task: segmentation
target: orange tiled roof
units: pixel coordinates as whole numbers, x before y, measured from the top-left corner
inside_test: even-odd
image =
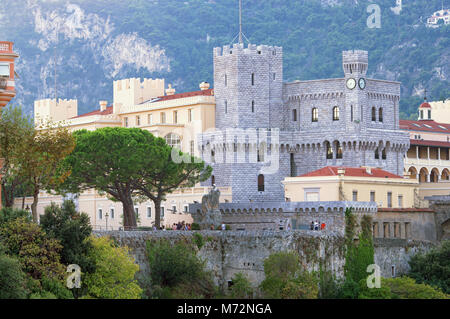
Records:
[[[208,90],[204,90],[188,92],[180,93],[172,95],[167,95],[158,97],[151,101],[152,102],[156,102],[170,100],[183,98],[195,96],[209,96],[214,95],[214,90],[212,89],[206,89]]]
[[[338,169],[345,169],[344,176],[363,177],[367,177],[390,178],[404,178],[381,169],[375,168],[371,168],[371,175],[367,172],[366,168],[360,167],[361,168],[349,167],[327,166],[320,169],[299,176],[299,177],[334,176],[338,176]]]
[[[108,115],[113,113],[113,106],[108,106],[110,107],[105,107],[107,108],[103,111],[97,110],[90,112],[79,115],[72,118],[77,118],[94,115]]]
[[[440,123],[438,123],[433,120],[421,120],[417,121],[409,120],[400,120],[400,129],[404,130],[415,131],[422,131],[435,132],[446,133],[450,134],[450,124]]]

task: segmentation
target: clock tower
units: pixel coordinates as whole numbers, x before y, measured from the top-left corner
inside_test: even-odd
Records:
[[[345,75],[344,93],[345,97],[346,119],[346,124],[347,130],[354,131],[360,131],[365,129],[366,123],[367,95],[365,91],[366,89],[366,76],[368,65],[368,51],[360,50],[343,51],[343,68]]]

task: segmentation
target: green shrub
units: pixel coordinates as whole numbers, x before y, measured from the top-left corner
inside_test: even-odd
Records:
[[[197,223],[192,223],[191,226],[191,230],[200,230],[200,225]]]
[[[251,284],[247,277],[242,273],[237,273],[233,276],[232,280],[232,284],[233,283],[229,291],[229,295],[231,298],[238,299],[252,299],[253,297],[253,289]]]
[[[315,299],[318,295],[318,285],[317,278],[301,266],[298,254],[294,252],[280,252],[270,255],[264,262],[265,279],[260,286],[266,298],[277,299]]]
[[[18,218],[22,218],[27,221],[31,222],[32,218],[31,213],[25,210],[18,209],[7,207],[5,207],[0,210],[0,224],[4,224],[10,221]]]
[[[194,233],[193,235],[193,239],[192,239],[194,243],[195,243],[199,250],[203,247],[205,243],[205,239],[203,237],[200,233]]]
[[[152,294],[148,297],[157,298],[212,298],[216,293],[216,288],[213,283],[211,274],[205,271],[205,263],[198,258],[193,247],[189,244],[181,241],[173,245],[164,239],[156,242],[147,242],[147,254],[150,268],[151,286],[146,289]]]
[[[429,285],[416,283],[415,279],[404,276],[406,277],[390,278],[382,278],[381,284],[389,287],[391,292],[391,298],[395,299],[399,298],[400,299],[449,299],[450,296],[442,292],[439,288],[435,288]]]
[[[22,270],[19,261],[15,259],[4,254],[0,253],[0,299],[23,299],[27,297],[26,280],[26,275]]]
[[[134,258],[131,256],[127,247],[116,247],[113,241],[106,237],[91,237],[87,240],[91,241],[92,249],[90,249],[90,256],[95,262],[95,272],[86,274],[84,280],[87,286],[88,298],[117,299],[141,299],[142,290],[137,283],[134,275],[139,271],[139,267],[135,262]]]
[[[450,239],[442,242],[441,246],[434,248],[425,254],[416,254],[409,260],[410,269],[408,276],[415,279],[419,283],[424,283],[441,289],[448,294],[450,293]]]

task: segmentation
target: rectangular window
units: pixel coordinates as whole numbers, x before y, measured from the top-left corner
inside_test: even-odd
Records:
[[[177,112],[178,111],[174,111],[173,114],[173,121],[176,125],[178,123]]]
[[[116,209],[112,208],[111,207],[110,212],[111,219],[114,219],[115,211],[115,210]]]
[[[273,80],[277,79],[276,78],[276,73],[273,73]]]
[[[387,195],[387,202],[388,208],[392,208],[392,192],[388,192]]]
[[[352,200],[354,201],[358,201],[358,192],[357,191],[353,191],[352,194]]]
[[[254,73],[252,73],[251,78],[251,84],[253,87],[255,80],[255,78]]]
[[[189,209],[188,205],[185,205],[184,208],[184,213],[188,213],[188,209]]]
[[[136,217],[137,219],[139,216],[139,208],[137,207],[134,208]]]
[[[128,127],[128,117],[125,117],[124,120],[124,126],[127,127]]]
[[[166,123],[166,114],[163,112],[161,112],[160,115],[160,121],[162,124]]]
[[[102,219],[103,215],[102,214],[102,209],[98,209],[98,218],[101,219]]]
[[[227,113],[227,106],[228,108],[227,100],[225,100],[225,113]]]
[[[375,202],[376,200],[375,195],[375,191],[371,191],[370,194],[370,200],[371,202]]]
[[[151,207],[147,207],[147,218],[151,218]]]
[[[390,237],[389,234],[389,223],[385,223],[387,222],[383,223],[383,236],[384,238],[388,238]]]
[[[160,216],[161,218],[164,217],[165,208],[163,207],[161,207],[160,210]]]
[[[293,109],[293,121],[297,121],[297,109]]]
[[[188,112],[188,122],[192,122],[192,109],[189,109]]]
[[[4,63],[6,64],[1,63],[0,66],[0,77],[5,77],[9,78],[10,76],[10,66],[8,62],[8,64]]]
[[[148,114],[148,124],[151,125],[153,124],[153,119],[152,116],[153,118],[152,114]]]
[[[177,209],[176,205],[172,205],[172,212],[174,215],[177,211]]]
[[[403,195],[398,195],[398,206],[399,208],[403,208]]]
[[[225,73],[224,82],[225,88],[227,85],[227,76]]]
[[[140,116],[136,116],[136,126],[140,126]]]

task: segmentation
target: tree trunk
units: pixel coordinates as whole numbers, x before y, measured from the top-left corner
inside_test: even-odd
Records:
[[[160,229],[161,217],[161,201],[160,199],[156,199],[155,201],[154,199],[155,211],[155,226],[158,230]]]
[[[131,228],[132,229],[137,227],[136,217],[132,200],[131,195],[126,195],[128,196],[124,196],[124,198],[122,202],[123,206],[124,227],[125,231],[126,230]]]
[[[33,202],[31,206],[31,209],[33,218],[33,222],[38,223],[38,219],[37,206],[38,202],[39,190],[40,189],[36,188],[33,193]]]
[[[24,210],[25,206],[25,197],[26,199],[25,195],[25,193],[22,198],[22,210]]]
[[[4,199],[4,207],[12,207],[14,202],[14,186],[12,185],[9,187],[6,186],[5,183],[2,183],[1,188],[2,186],[2,191]]]

